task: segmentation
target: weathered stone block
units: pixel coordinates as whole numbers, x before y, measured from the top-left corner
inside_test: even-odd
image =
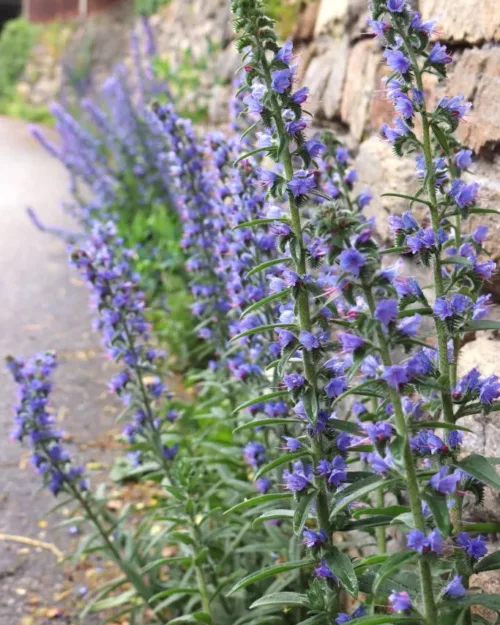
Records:
[[[472,101],[473,107],[465,122],[461,124],[459,133],[461,140],[474,150],[478,151],[486,146],[491,146],[500,142],[500,118],[497,104],[500,99],[500,47],[465,50],[455,65],[446,88],[446,92],[452,95],[463,93],[466,99]]]
[[[349,125],[353,137],[358,141],[362,139],[368,118],[369,108],[375,86],[377,68],[380,61],[380,53],[373,40],[361,40],[350,51],[346,74],[347,78],[344,88],[341,105],[341,120]]]
[[[455,42],[466,42],[474,44],[490,40],[500,40],[500,3],[496,0],[420,0],[419,7],[424,19],[439,18],[438,35],[440,39]]]

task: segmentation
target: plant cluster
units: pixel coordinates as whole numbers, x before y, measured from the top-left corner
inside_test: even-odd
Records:
[[[190,377],[199,394],[193,406],[179,401],[166,389],[163,361],[145,317],[146,302],[134,256],[120,232],[120,208],[85,212],[85,237],[72,242],[71,259],[89,285],[104,346],[121,368],[109,388],[121,398],[131,467],[128,475],[157,482],[163,492],[156,505],[137,521],[127,513],[111,518],[81,469],[71,463],[47,408],[54,354],[43,354],[28,362],[9,360],[9,367],[21,390],[14,437],[30,441],[35,466],[52,492],[69,495],[83,512],[80,519],[97,530],[85,548],[99,549],[115,561],[123,574],[89,603],[95,609],[120,606],[138,622],[334,625],[438,624],[476,625],[498,622],[500,596],[473,587],[473,574],[500,569],[499,552],[488,553],[487,535],[497,530],[497,524],[473,522],[464,515],[466,500],[483,501],[485,487],[500,488],[500,480],[492,460],[463,452],[464,418],[499,408],[500,380],[475,368],[459,377],[457,364],[466,332],[500,328],[488,318],[489,297],[481,289],[496,267],[484,254],[485,226],[468,233],[462,226],[468,215],[498,211],[477,206],[478,185],[463,178],[472,161],[472,152],[460,144],[455,131],[470,107],[461,96],[443,97],[432,110],[427,104],[422,82],[426,72],[444,80],[451,59],[445,47],[431,41],[435,22],[426,22],[403,0],[373,0],[371,25],[392,71],[385,87],[397,113],[393,124],[381,130],[398,155],[415,156],[416,195],[393,194],[407,202],[405,213],[389,217],[394,247],[381,248],[372,221],[362,214],[372,198],[369,190],[353,193],[357,176],[348,151],[332,134],[314,135],[306,109],[309,89],[296,87],[297,62],[291,40],[281,45],[260,0],[232,0],[238,45],[244,65],[233,111],[232,131],[246,125],[243,137],[217,132],[201,136],[166,97],[146,114],[154,149],[161,149],[165,185],[180,223],[197,333],[204,343],[207,366]],[[432,288],[404,275],[399,256],[410,256],[430,271]],[[108,153],[91,165],[106,168]],[[174,555],[161,557],[164,546],[173,547]]]

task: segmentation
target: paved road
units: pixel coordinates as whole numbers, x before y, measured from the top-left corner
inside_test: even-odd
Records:
[[[106,461],[105,444],[95,444],[98,439],[105,441],[113,422],[112,407],[107,405],[106,382],[112,374],[99,348],[97,337],[91,333],[86,288],[78,281],[76,273],[67,265],[65,247],[58,239],[36,230],[26,217],[25,208],[34,205],[45,222],[71,227],[71,220],[60,207],[68,186],[64,169],[31,138],[27,125],[16,120],[0,118],[0,360],[8,354],[28,356],[44,348],[56,349],[60,357],[54,400],[63,429],[72,435],[71,451],[87,460]],[[39,481],[29,465],[26,452],[22,453],[18,444],[9,441],[12,416],[13,386],[2,365],[0,372],[0,533],[25,536],[54,543],[63,549],[69,541],[66,530],[57,532],[50,529],[57,519],[46,518],[45,512],[55,503],[50,495],[39,490]],[[34,622],[38,623],[44,607],[54,608],[62,589],[63,573],[50,552],[0,540],[0,625],[26,625],[37,615]],[[75,622],[61,616],[63,622]]]

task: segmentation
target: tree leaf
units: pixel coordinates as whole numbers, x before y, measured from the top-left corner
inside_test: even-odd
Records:
[[[381,583],[388,577],[394,573],[402,569],[403,565],[410,562],[412,560],[416,559],[417,554],[413,551],[400,551],[391,555],[389,559],[384,562],[377,572],[373,584],[373,594],[376,596]]]
[[[233,430],[233,434],[247,429],[252,429],[258,427],[262,427],[270,425],[282,424],[287,425],[293,423],[304,423],[301,419],[285,418],[266,418],[264,419],[258,419],[254,421],[243,424],[239,426]]]
[[[290,509],[275,509],[273,510],[265,511],[258,517],[254,520],[252,524],[252,528],[255,529],[262,523],[272,520],[294,519],[294,511]]]
[[[299,536],[301,535],[309,514],[309,510],[315,498],[317,493],[314,490],[301,497],[296,507],[293,523],[293,529],[295,534]]]
[[[325,558],[330,568],[347,592],[356,598],[359,591],[358,582],[351,559],[350,557],[335,546],[330,546],[330,552],[325,555]]]
[[[250,607],[250,609],[266,606],[282,605],[307,606],[308,604],[308,599],[306,595],[295,592],[279,592],[265,595],[254,602]]]
[[[493,488],[500,489],[500,477],[495,469],[485,457],[474,454],[471,454],[470,456],[461,461],[451,463],[456,467],[463,470],[468,474],[493,487]]]
[[[257,403],[268,401],[275,398],[287,396],[289,394],[287,390],[283,391],[277,391],[270,393],[265,394],[253,399],[247,401],[240,405],[234,410],[232,414],[234,414],[240,411]]]
[[[278,564],[266,567],[258,571],[252,573],[241,580],[229,591],[228,596],[249,585],[287,571],[309,567],[315,563],[307,558],[303,560],[293,561]]]
[[[265,270],[273,266],[284,263],[288,263],[294,260],[290,257],[280,258],[274,259],[261,263],[252,269],[247,273],[246,278],[248,278],[255,274]]]
[[[305,456],[310,456],[310,452],[307,450],[302,450],[297,452],[286,454],[278,457],[266,465],[260,468],[255,475],[254,479],[256,480],[273,469],[284,464],[294,461]]]

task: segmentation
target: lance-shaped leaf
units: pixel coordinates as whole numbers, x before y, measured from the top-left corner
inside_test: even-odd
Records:
[[[284,329],[293,330],[297,331],[297,327],[293,324],[279,323],[274,324],[267,324],[255,327],[240,333],[231,338],[229,342],[234,342],[242,338],[255,334],[262,332],[266,332],[271,330]]]
[[[273,509],[275,510],[270,510],[263,513],[252,522],[252,528],[255,529],[262,523],[273,520],[278,520],[293,519],[295,514],[293,510],[287,509]]]
[[[447,499],[445,497],[433,492],[427,491],[422,494],[423,499],[426,501],[433,516],[436,524],[440,531],[445,537],[450,535],[452,525],[451,524],[450,516],[447,504]]]
[[[314,562],[308,559],[302,559],[304,560],[293,561],[272,565],[264,568],[259,571],[254,572],[237,582],[229,592],[227,596],[228,596],[247,586],[268,578],[278,575],[281,573],[312,566]]]
[[[330,546],[329,551],[325,556],[325,559],[334,575],[339,579],[340,584],[344,587],[346,591],[354,597],[357,597],[359,590],[357,577],[350,557],[335,546]]]
[[[295,592],[277,592],[262,597],[255,601],[250,607],[251,609],[259,607],[282,605],[285,606],[308,606],[309,602],[307,596],[303,594]]]
[[[260,308],[268,303],[278,299],[283,299],[290,294],[291,289],[286,289],[274,293],[252,304],[248,307],[242,312],[241,317],[242,318]]]
[[[391,555],[389,559],[384,562],[377,572],[373,584],[373,594],[376,596],[382,582],[395,573],[403,569],[404,565],[409,563],[410,561],[415,560],[417,556],[416,552],[410,551],[400,551]]]
[[[287,218],[260,218],[262,219],[257,219],[241,223],[231,229],[234,230],[251,227],[268,224],[276,222],[290,223],[290,220]]]
[[[330,418],[328,421],[328,426],[337,431],[348,432],[357,435],[363,435],[364,433],[361,427],[357,424],[353,422],[338,419],[334,418]]]
[[[351,503],[363,497],[379,488],[384,488],[392,485],[399,481],[400,477],[392,478],[382,478],[379,476],[373,476],[350,485],[340,492],[334,497],[334,505],[331,513],[331,517],[337,514]]]
[[[405,199],[424,204],[430,207],[432,207],[432,203],[422,198],[415,196],[403,194],[395,193],[385,193],[380,196],[383,197],[395,197],[403,199]]]
[[[265,270],[273,266],[280,264],[288,263],[294,260],[290,257],[274,259],[261,263],[249,271],[246,276],[248,278],[255,274]]]
[[[236,433],[244,430],[251,429],[258,427],[264,427],[272,425],[279,425],[281,424],[286,425],[294,423],[303,423],[303,421],[299,419],[287,418],[277,418],[272,418],[258,419],[241,425],[234,429],[232,433]]]
[[[309,492],[301,497],[298,503],[294,514],[293,527],[294,533],[299,536],[302,534],[303,529],[308,517],[310,508],[315,498],[317,493],[314,491]]]
[[[474,567],[474,572],[478,573],[487,571],[498,570],[500,569],[500,551],[497,551],[489,555],[488,555],[477,562]]]
[[[455,609],[478,605],[494,610],[499,611],[500,609],[500,594],[478,593],[467,593],[464,597],[451,600],[443,601],[443,605]]]
[[[255,476],[255,480],[259,478],[275,468],[282,465],[299,459],[303,457],[312,455],[308,450],[302,450],[295,452],[291,453],[280,456],[258,470]]]
[[[289,499],[293,498],[293,493],[270,493],[266,494],[263,494],[241,502],[232,507],[223,513],[228,514],[236,512],[258,506],[276,501]]]
[[[474,331],[487,330],[500,330],[500,321],[490,320],[470,320],[464,328],[463,331],[470,332]]]
[[[452,463],[456,467],[462,470],[468,474],[496,489],[500,489],[500,477],[495,469],[485,457],[473,454],[461,461]]]
[[[257,403],[269,401],[278,397],[283,397],[288,395],[288,391],[284,390],[285,391],[277,391],[270,393],[265,394],[253,399],[247,401],[237,407],[233,412],[234,414],[240,411]]]

